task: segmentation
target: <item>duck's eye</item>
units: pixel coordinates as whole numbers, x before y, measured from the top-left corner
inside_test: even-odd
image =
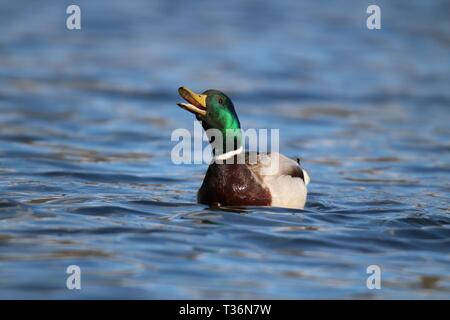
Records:
[[[223,105],[223,99],[222,98],[218,98],[218,103],[222,105]]]

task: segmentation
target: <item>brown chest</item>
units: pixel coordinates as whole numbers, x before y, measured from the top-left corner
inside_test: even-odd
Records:
[[[241,205],[270,205],[272,201],[270,191],[259,182],[245,164],[214,164],[209,166],[203,182],[198,192],[198,202],[205,204],[218,204],[226,206]]]

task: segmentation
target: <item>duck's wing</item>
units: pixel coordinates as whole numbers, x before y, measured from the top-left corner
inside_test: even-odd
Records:
[[[286,175],[303,180],[306,185],[309,183],[309,177],[305,170],[300,166],[299,162],[285,156],[277,152],[267,153],[247,152],[245,162],[254,174],[261,179],[265,177],[276,177]]]
[[[248,167],[261,183],[270,190],[272,197],[272,206],[296,208],[303,208],[306,201],[307,191],[306,186],[310,180],[309,176],[305,170],[301,168],[300,164],[296,161],[276,152],[264,154],[259,154],[251,152],[246,154],[246,162]]]

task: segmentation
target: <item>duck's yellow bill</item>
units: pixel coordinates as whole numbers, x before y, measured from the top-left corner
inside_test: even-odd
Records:
[[[206,102],[207,95],[195,93],[189,89],[185,87],[179,87],[178,91],[181,97],[189,103],[177,103],[177,105],[186,110],[200,116],[206,116],[207,113]]]

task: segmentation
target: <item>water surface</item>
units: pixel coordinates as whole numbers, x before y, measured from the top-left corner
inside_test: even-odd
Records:
[[[325,298],[450,298],[450,201],[450,33],[448,2],[382,1],[382,31],[368,31],[365,26],[365,1],[336,1],[321,5],[316,2],[278,1],[207,1],[203,2],[165,1],[77,1],[82,10],[82,31],[68,31],[65,27],[65,4],[58,1],[3,1],[0,10],[0,298]],[[193,117],[174,105],[179,99],[176,90],[182,84],[199,91],[211,88],[221,89],[233,98],[243,128],[280,128],[281,153],[300,158],[312,177],[306,210],[257,207],[223,210],[196,204],[196,194],[207,165],[174,165],[170,159],[172,130],[179,128],[193,129]],[[82,268],[82,291],[66,290],[66,268],[73,263]],[[366,289],[366,268],[374,263],[382,269],[382,290]]]

